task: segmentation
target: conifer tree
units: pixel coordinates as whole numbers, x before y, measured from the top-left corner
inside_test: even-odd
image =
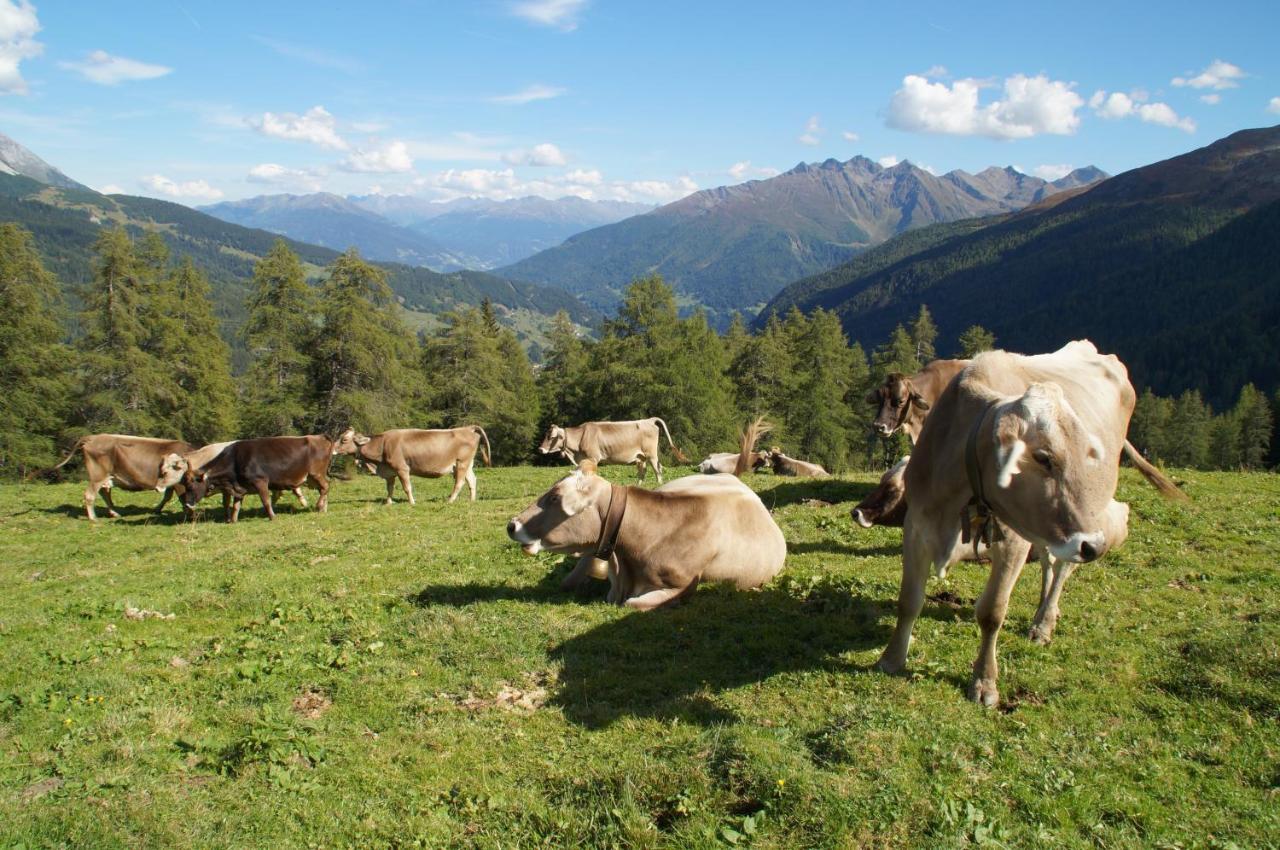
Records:
[[[44,269],[29,231],[15,224],[0,224],[0,384],[3,400],[0,404],[0,474],[24,475],[32,469],[50,465],[54,459],[54,440],[64,423],[71,371],[70,352],[62,342],[63,332],[60,319],[61,302],[55,277]]]
[[[1131,441],[1145,457],[1154,462],[1166,461],[1168,438],[1167,430],[1173,414],[1173,400],[1156,396],[1148,387],[1138,399],[1130,422],[1129,433]]]
[[[1172,415],[1166,430],[1166,460],[1170,465],[1202,468],[1206,465],[1208,457],[1208,430],[1211,413],[1198,390],[1187,390],[1174,402]]]
[[[590,417],[582,398],[582,384],[588,364],[587,346],[579,336],[568,314],[562,310],[555,315],[548,337],[549,348],[544,352],[543,366],[537,378],[542,402],[542,427],[554,423],[565,425],[575,424]]]
[[[926,305],[922,304],[916,318],[912,323],[910,331],[910,336],[915,348],[914,353],[918,363],[925,364],[937,358],[935,344],[938,332],[936,326]]]
[[[895,372],[909,374],[919,371],[922,365],[916,354],[916,345],[902,325],[898,325],[888,340],[873,353],[871,360],[871,374],[873,383],[879,383],[888,375]]]
[[[1238,427],[1238,459],[1240,464],[1249,469],[1265,468],[1271,444],[1273,421],[1268,399],[1251,383],[1243,387],[1233,414]]]
[[[1240,434],[1239,422],[1233,410],[1211,418],[1208,424],[1206,466],[1213,469],[1235,470],[1241,467]]]
[[[731,364],[736,359],[750,341],[750,334],[740,312],[736,310],[731,313],[730,323],[723,337],[726,356]]]
[[[156,351],[171,372],[181,393],[172,425],[186,440],[204,443],[231,438],[236,432],[236,392],[230,369],[230,350],[220,333],[220,325],[213,313],[208,282],[189,257],[185,257],[170,275],[167,293],[171,306],[165,311],[181,331],[167,350]]]
[[[363,260],[354,248],[342,254],[329,268],[329,276],[321,291],[319,307],[322,323],[312,348],[311,373],[314,404],[313,428],[332,437],[350,425],[367,432],[408,426],[409,411],[421,400],[421,375],[410,367],[415,350],[414,339],[400,317],[394,295],[387,282],[385,272]]]
[[[956,356],[961,359],[971,359],[979,353],[995,349],[995,337],[991,332],[979,325],[972,325],[958,337],[959,349]]]
[[[314,295],[306,283],[301,261],[283,240],[277,240],[267,254],[255,265],[252,294],[249,300],[249,315],[242,333],[251,360],[242,378],[243,417],[242,430],[246,435],[258,437],[298,433],[308,427],[308,351],[317,331],[313,320],[317,309]]]
[[[796,366],[796,385],[787,414],[787,429],[791,443],[800,457],[819,463],[835,472],[848,467],[850,434],[855,427],[853,412],[847,402],[853,376],[853,359],[838,319],[833,313],[818,308],[804,323],[794,341],[793,355]]]
[[[754,336],[748,338],[730,364],[729,374],[734,385],[735,403],[745,419],[763,416],[776,425],[770,439],[780,442],[786,440],[785,412],[793,389],[796,366],[781,319],[773,312],[762,330]]]

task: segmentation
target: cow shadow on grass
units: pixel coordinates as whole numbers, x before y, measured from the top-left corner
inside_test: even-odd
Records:
[[[770,510],[810,500],[815,500],[836,505],[845,503],[854,504],[860,501],[875,488],[876,484],[835,479],[780,479],[781,483],[772,483],[778,478],[759,474],[754,481],[758,488],[758,494],[762,501]]]
[[[141,505],[116,505],[116,512],[121,516],[112,518],[100,500],[95,507],[99,523],[124,523],[129,525],[150,524],[168,526],[183,525],[186,521],[182,511],[169,506],[161,513],[157,513],[154,506],[149,507]],[[66,504],[37,509],[48,515],[84,520],[86,516],[83,504]]]

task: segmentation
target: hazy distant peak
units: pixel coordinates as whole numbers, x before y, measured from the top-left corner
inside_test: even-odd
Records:
[[[84,185],[68,177],[62,172],[45,161],[25,147],[4,134],[0,134],[0,170],[7,174],[24,176],[42,183],[62,188],[89,189]]]

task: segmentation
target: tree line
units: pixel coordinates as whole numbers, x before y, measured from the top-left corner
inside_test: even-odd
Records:
[[[680,317],[674,292],[658,275],[632,281],[616,315],[604,323],[596,340],[583,336],[563,310],[555,317],[542,363],[534,367],[513,331],[500,325],[491,303],[442,314],[439,328],[415,336],[404,323],[384,272],[350,250],[333,261],[313,286],[301,259],[280,239],[255,266],[242,339],[250,364],[236,377],[211,306],[209,282],[189,258],[174,259],[156,233],[133,241],[123,229],[104,230],[96,240],[93,276],[81,292],[80,336],[68,341],[56,280],[45,270],[30,234],[16,224],[0,225],[0,376],[7,393],[0,405],[0,474],[23,475],[48,467],[80,434],[110,432],[173,437],[199,443],[239,437],[338,432],[349,425],[370,434],[390,428],[482,424],[490,434],[497,463],[526,462],[546,425],[661,416],[689,455],[733,448],[742,422],[763,415],[776,425],[769,443],[835,471],[879,465],[907,450],[900,436],[887,445],[870,436],[867,392],[892,372],[912,373],[937,356],[969,357],[996,344],[991,333],[976,325],[961,335],[959,351],[936,352],[937,328],[926,307],[870,353],[846,338],[836,314],[822,309],[774,315],[754,334],[737,315],[723,336],[711,328],[704,312]],[[1274,465],[1270,439],[1277,404],[1249,385],[1235,408],[1216,417],[1194,392],[1173,401],[1143,394],[1130,431],[1136,445],[1154,459],[1174,465],[1233,468]]]

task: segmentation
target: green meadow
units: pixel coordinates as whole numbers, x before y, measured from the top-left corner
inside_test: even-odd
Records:
[[[327,515],[300,509],[286,494],[278,521],[269,524],[252,496],[237,526],[222,525],[219,500],[210,498],[200,522],[186,525],[173,504],[157,518],[155,493],[119,494],[123,519],[84,520],[78,483],[0,486],[0,846],[9,847],[1039,847],[1280,848],[1280,475],[1174,472],[1193,501],[1165,503],[1132,470],[1123,470],[1118,497],[1133,504],[1128,544],[1072,577],[1053,644],[1041,648],[1025,638],[1038,593],[1038,568],[1023,573],[1001,641],[1001,707],[988,711],[966,702],[964,690],[979,638],[972,611],[986,568],[964,563],[931,585],[905,677],[870,670],[894,623],[901,530],[853,528],[847,511],[876,481],[869,473],[811,484],[749,475],[786,534],[790,551],[785,572],[758,593],[703,586],[683,607],[641,615],[604,604],[604,583],[573,595],[558,590],[569,565],[556,555],[524,556],[505,536],[504,523],[566,471],[561,467],[479,469],[479,502],[444,504],[447,482],[417,480],[418,505],[383,506],[380,478],[335,481]],[[630,481],[630,468],[608,468],[611,479]]]

